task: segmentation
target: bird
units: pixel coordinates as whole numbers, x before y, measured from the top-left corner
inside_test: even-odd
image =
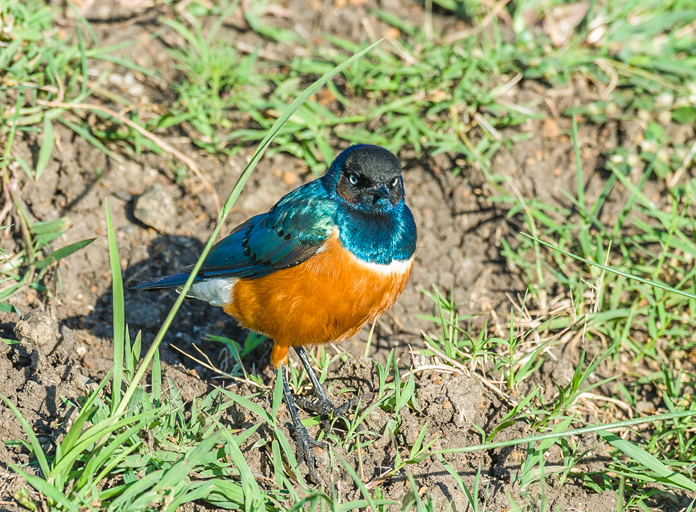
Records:
[[[331,403],[313,369],[304,347],[339,342],[349,339],[392,307],[405,288],[413,267],[417,238],[417,230],[413,214],[405,203],[404,184],[400,160],[387,149],[376,145],[357,144],[344,149],[333,161],[325,175],[301,186],[284,196],[267,212],[251,217],[214,245],[187,293],[187,297],[201,300],[222,308],[243,327],[272,338],[271,364],[282,375],[284,398],[291,416],[299,463],[305,462],[314,481],[318,483],[312,446],[326,447],[310,436],[300,420],[286,376],[290,347],[294,348],[307,372],[319,401],[313,402],[297,397],[299,405],[320,414],[325,425],[329,414],[342,416],[353,402],[336,407]],[[152,279],[133,287],[142,290],[180,289],[189,277],[189,271]]]

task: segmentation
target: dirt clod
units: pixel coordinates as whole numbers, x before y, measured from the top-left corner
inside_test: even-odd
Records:
[[[473,423],[480,425],[484,420],[482,408],[482,397],[484,394],[484,389],[482,384],[472,378],[464,376],[455,377],[447,384],[447,395],[454,407],[453,422],[457,425],[461,427],[467,426]]]
[[[176,229],[176,209],[170,193],[164,186],[158,183],[154,184],[146,188],[142,195],[137,199],[134,211],[134,216],[144,224],[151,227],[164,234],[173,234]]]
[[[33,309],[16,325],[14,333],[21,344],[36,348],[45,355],[49,355],[54,349],[58,342],[58,329],[56,323],[44,311],[37,309]]]

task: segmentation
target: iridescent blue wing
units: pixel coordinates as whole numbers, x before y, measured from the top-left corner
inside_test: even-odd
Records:
[[[285,197],[268,213],[253,217],[239,226],[227,237],[216,244],[201,269],[199,275],[204,278],[217,277],[240,277],[253,278],[268,275],[278,270],[295,266],[314,256],[331,236],[335,228],[335,208],[330,200],[311,194],[312,189],[302,187]]]

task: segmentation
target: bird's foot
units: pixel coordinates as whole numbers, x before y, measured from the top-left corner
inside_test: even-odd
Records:
[[[326,397],[321,398],[316,401],[311,401],[301,397],[295,397],[296,402],[303,408],[320,415],[320,419],[324,429],[327,434],[330,432],[329,418],[342,418],[348,421],[348,420],[345,416],[346,412],[356,404],[358,400],[356,397],[348,401],[339,407],[334,406],[330,400]]]
[[[315,464],[315,457],[312,451],[312,447],[327,449],[328,447],[325,443],[318,441],[310,436],[302,423],[298,421],[293,424],[294,431],[294,435],[297,446],[297,459],[298,464],[306,462],[312,480],[317,484],[322,484],[317,474]],[[318,462],[322,462],[320,458]]]

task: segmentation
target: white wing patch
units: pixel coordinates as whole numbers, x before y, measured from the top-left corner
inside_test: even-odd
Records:
[[[207,302],[213,306],[219,307],[223,307],[231,301],[231,297],[232,289],[237,280],[236,278],[214,278],[198,282],[193,284],[189,290],[187,296],[189,298],[193,298]]]

